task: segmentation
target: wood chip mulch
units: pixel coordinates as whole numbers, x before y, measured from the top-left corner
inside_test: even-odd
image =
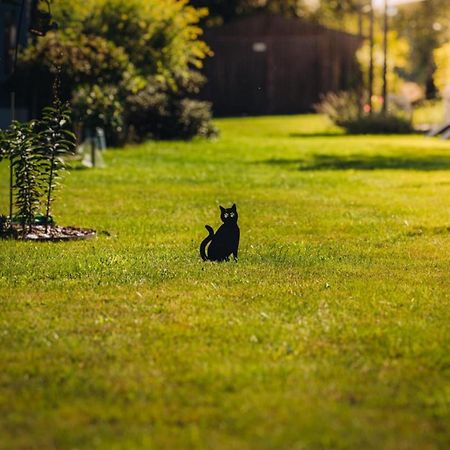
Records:
[[[33,225],[30,230],[26,229],[24,233],[21,225],[14,224],[2,234],[0,234],[0,238],[10,238],[19,240],[38,241],[59,241],[82,240],[90,239],[96,236],[96,231],[92,229],[88,229],[68,226],[68,227],[55,226],[55,225],[48,228],[47,233],[45,230],[45,226],[41,225]]]

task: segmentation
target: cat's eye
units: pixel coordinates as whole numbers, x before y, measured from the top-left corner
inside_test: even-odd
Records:
[[[230,213],[230,217],[234,217],[234,213]]]
[[[224,215],[225,218],[228,218],[228,214],[226,212]]]

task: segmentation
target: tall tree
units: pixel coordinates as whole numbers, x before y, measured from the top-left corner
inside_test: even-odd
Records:
[[[447,0],[424,0],[410,3],[398,7],[397,13],[393,18],[393,27],[398,31],[400,36],[407,38],[410,43],[411,49],[411,71],[405,75],[410,79],[425,85],[428,97],[434,96],[436,90],[433,81],[434,64],[433,55],[433,50],[449,40],[450,38],[450,2]]]

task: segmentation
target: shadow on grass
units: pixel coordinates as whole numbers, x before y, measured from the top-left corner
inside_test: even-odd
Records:
[[[84,171],[90,169],[92,169],[91,168],[84,166],[80,164],[76,165],[72,165],[74,166],[68,165],[67,167],[68,171]]]
[[[379,170],[386,169],[417,170],[422,171],[443,170],[450,169],[450,153],[445,155],[415,156],[387,156],[377,155],[373,156],[358,154],[343,156],[320,154],[314,155],[308,159],[272,159],[264,161],[264,163],[274,165],[299,165],[299,170],[305,171],[328,170]]]
[[[349,135],[343,132],[335,131],[331,131],[329,132],[305,133],[298,132],[294,133],[290,133],[289,136],[295,138],[310,138],[331,137],[349,137]]]

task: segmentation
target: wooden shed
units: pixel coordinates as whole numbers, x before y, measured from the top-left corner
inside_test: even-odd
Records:
[[[213,108],[216,115],[252,115],[297,113],[311,111],[322,93],[348,89],[356,86],[360,83],[361,75],[356,61],[355,54],[362,41],[357,36],[327,28],[295,18],[266,14],[258,14],[253,16],[239,19],[223,26],[209,29],[205,32],[205,39],[214,52],[214,56],[206,60],[204,72],[208,80],[202,92],[202,98],[213,102]]]

